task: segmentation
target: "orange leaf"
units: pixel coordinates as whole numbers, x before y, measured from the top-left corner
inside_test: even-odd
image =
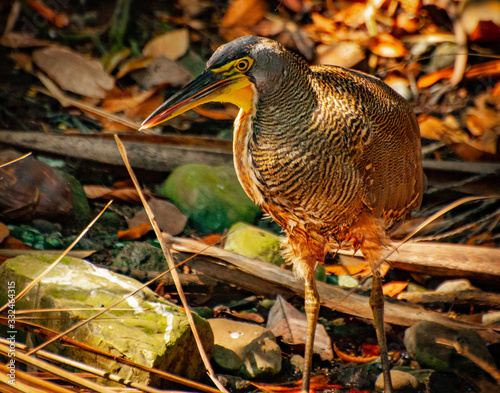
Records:
[[[165,33],[152,39],[143,49],[143,55],[154,57],[164,56],[169,59],[176,60],[185,54],[189,47],[189,33],[187,29],[180,29],[171,31]]]
[[[383,294],[389,296],[394,297],[403,291],[408,286],[408,282],[393,281],[383,285]]]
[[[300,392],[301,388],[302,380],[294,381],[293,387],[288,383],[279,385],[277,384],[269,384],[263,383],[251,382],[251,384],[255,386],[260,390],[267,392],[272,392],[289,393]],[[310,377],[310,390],[314,391],[317,390],[326,390],[341,389],[345,386],[335,384],[335,385],[328,384],[330,379],[324,375],[318,375]]]
[[[336,275],[343,275],[347,274],[352,275],[357,274],[366,269],[367,267],[367,263],[361,263],[363,264],[355,265],[346,265],[348,266],[340,265],[329,265],[325,266],[325,270],[329,273]]]
[[[130,59],[122,65],[120,66],[119,70],[116,75],[116,79],[121,78],[130,72],[136,70],[145,68],[152,63],[154,57],[148,56],[142,56],[144,57]]]
[[[371,344],[363,343],[362,346],[362,351],[363,357],[374,356],[379,356],[380,354],[380,350],[379,346],[375,344]]]
[[[140,238],[150,231],[152,228],[150,224],[151,223],[145,223],[136,227],[127,229],[128,230],[119,230],[118,233],[118,239],[122,241],[133,240]]]
[[[337,347],[335,343],[333,346],[335,352],[341,361],[342,360],[343,362],[347,362],[359,364],[363,364],[371,362],[379,358],[379,356],[375,356],[363,357],[353,356],[340,351]]]
[[[221,27],[240,26],[252,26],[258,23],[264,16],[268,6],[264,0],[232,0],[224,16],[221,21]]]
[[[465,72],[464,77],[469,79],[478,78],[484,78],[488,76],[495,77],[500,75],[500,60],[494,60],[492,61],[472,66]],[[439,81],[439,80],[452,78],[453,71],[453,67],[440,70],[433,73],[425,75],[419,78],[417,82],[417,88],[425,88],[431,86]]]
[[[400,40],[389,34],[381,34],[373,39],[369,47],[370,51],[379,56],[383,57],[392,58],[401,57],[405,55],[407,51],[404,45]]]
[[[139,92],[137,88],[122,92],[122,96],[118,97],[106,98],[101,105],[102,109],[108,112],[113,113],[119,112],[130,108],[134,108],[148,99],[155,93],[157,89],[152,89],[145,91]]]
[[[200,240],[203,240],[201,241],[208,245],[215,245],[220,242],[223,236],[219,234],[213,234],[204,237]]]

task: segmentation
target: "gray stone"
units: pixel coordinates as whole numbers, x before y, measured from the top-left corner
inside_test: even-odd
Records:
[[[418,387],[418,382],[417,378],[409,373],[403,371],[397,370],[390,370],[393,389],[394,392],[403,393],[410,393],[415,392]],[[375,384],[376,390],[380,391],[384,391],[384,381],[383,376],[381,373],[377,378]]]
[[[143,242],[133,242],[126,245],[119,253],[111,266],[122,268],[124,267],[138,269],[144,271],[165,271],[168,267],[164,256],[162,250],[147,243]]]
[[[260,213],[260,209],[246,195],[237,178],[234,168],[229,166],[212,167],[207,165],[197,164],[186,164],[175,169],[157,191],[161,195],[168,197],[189,219],[190,225],[203,234],[214,232],[221,233],[235,223],[239,221],[253,223]]]
[[[281,351],[274,336],[269,330],[254,324],[245,323],[223,319],[210,319],[209,321],[214,335],[214,341],[215,345],[213,359],[220,367],[228,371],[235,372],[245,378],[257,378],[275,375],[281,371]]]
[[[180,308],[169,303],[147,288],[143,288],[134,295],[129,297],[113,309],[72,332],[69,337],[106,352],[127,358],[148,367],[154,367],[193,379],[199,379],[205,372],[201,359],[185,314]],[[95,311],[114,303],[142,285],[133,279],[95,266],[83,260],[67,257],[61,260],[31,291],[16,303],[16,310],[31,309],[65,309],[44,314],[45,318],[36,322],[59,332],[65,330],[79,320],[95,315]],[[97,367],[144,384],[168,388],[168,382],[144,371],[131,368],[74,347],[51,344],[49,349],[78,361]],[[15,290],[17,294],[56,259],[52,256],[32,254],[19,256],[8,260],[0,267],[0,283],[15,282]],[[193,315],[204,346],[209,355],[213,348],[213,337],[209,324],[197,315]],[[0,304],[7,303],[7,285],[0,285]]]
[[[438,371],[445,372],[451,372],[474,373],[479,371],[478,367],[467,358],[457,353],[453,346],[437,343],[436,340],[443,339],[452,343],[457,342],[469,352],[482,359],[489,364],[494,365],[494,361],[485,344],[481,338],[475,331],[463,329],[459,330],[448,327],[434,322],[426,321],[421,321],[406,330],[404,340],[405,345],[408,351],[417,362],[424,368],[431,368]]]

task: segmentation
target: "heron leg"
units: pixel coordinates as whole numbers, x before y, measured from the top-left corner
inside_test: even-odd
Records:
[[[301,391],[303,393],[309,393],[309,388],[310,376],[312,365],[313,349],[314,341],[320,306],[319,295],[317,291],[313,268],[308,268],[305,277],[305,307],[307,322],[307,333],[305,349],[303,375]]]
[[[390,373],[386,336],[384,326],[384,302],[382,288],[382,282],[379,270],[372,263],[373,283],[369,303],[372,310],[377,339],[380,350],[380,356],[382,369],[384,380],[384,393],[392,393],[392,385]]]

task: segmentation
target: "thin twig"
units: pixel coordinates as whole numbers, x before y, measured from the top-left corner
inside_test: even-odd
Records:
[[[178,275],[175,267],[175,263],[169,248],[166,243],[165,234],[162,235],[162,233],[154,218],[154,214],[148,204],[133,170],[128,160],[125,148],[119,137],[115,134],[114,136],[126,167],[140,197],[151,224],[165,256],[182,304],[186,311],[186,315],[194,336],[201,357],[204,363],[210,377],[219,390],[223,392],[228,393],[216,376],[214,372],[209,359],[204,349],[186,298]]]

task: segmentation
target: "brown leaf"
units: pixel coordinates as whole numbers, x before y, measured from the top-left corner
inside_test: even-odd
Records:
[[[187,222],[187,217],[181,213],[177,207],[171,203],[162,199],[155,198],[151,198],[148,203],[154,215],[155,220],[162,231],[175,236],[183,231]],[[140,209],[131,219],[127,220],[129,227],[137,226],[143,223],[149,223],[149,219],[144,209]]]
[[[21,241],[11,236],[9,236],[3,241],[2,246],[3,249],[16,250],[33,250],[34,248],[25,244]]]
[[[319,45],[316,47],[317,57],[317,64],[327,64],[340,66],[349,68],[357,64],[365,58],[365,53],[361,46],[354,42],[349,42],[344,41],[330,45]]]
[[[0,45],[11,48],[21,48],[38,47],[42,47],[54,45],[54,43],[50,41],[36,38],[36,37],[27,34],[23,34],[15,32],[10,32],[3,35],[0,40]]]
[[[2,243],[10,234],[10,232],[7,226],[1,222],[0,223],[0,243]]]
[[[152,228],[149,222],[148,223],[144,223],[136,227],[130,228],[126,230],[119,230],[118,233],[118,239],[122,241],[126,241],[135,240],[140,238],[149,232]]]
[[[177,29],[179,30],[170,31],[156,37],[149,41],[143,49],[143,53],[145,56],[158,57],[163,56],[172,60],[176,60],[185,54],[189,47],[189,33],[187,29]]]
[[[119,69],[116,75],[116,79],[119,79],[131,72],[137,70],[146,68],[150,64],[151,64],[154,58],[150,56],[142,56],[142,57],[130,59],[122,64]]]
[[[174,61],[163,56],[155,58],[145,69],[133,72],[131,76],[138,84],[147,89],[160,85],[167,84],[175,87],[179,87],[183,86],[192,80],[193,78],[192,74],[183,67]]]
[[[278,295],[276,302],[271,309],[268,317],[267,328],[272,331],[275,336],[281,336],[284,342],[292,345],[305,344],[307,327],[306,315],[295,309],[295,308],[282,297]],[[319,324],[316,327],[316,332],[314,344],[314,352],[320,355],[323,360],[329,360],[333,359],[333,355],[331,347],[331,341],[323,325]]]
[[[393,281],[388,283],[384,284],[382,288],[383,290],[383,294],[391,297],[395,297],[396,296],[404,290],[408,286],[408,282]]]
[[[389,34],[380,34],[372,40],[369,46],[370,51],[377,55],[382,57],[393,58],[401,57],[405,55],[407,51],[404,45],[400,40]]]
[[[141,200],[135,188],[131,187],[125,188],[113,189],[108,187],[97,185],[84,185],[83,187],[87,198],[92,199],[102,198],[105,199],[113,199],[117,198],[127,202],[137,202]]]
[[[267,10],[268,6],[265,0],[232,0],[221,22],[220,34],[227,40],[230,41],[238,37],[252,33],[249,29],[262,20]]]
[[[124,91],[119,91],[119,95],[117,98],[116,96],[106,97],[103,101],[101,107],[108,112],[112,113],[116,113],[128,109],[133,108],[142,103],[152,96],[156,91],[156,89],[152,89],[144,91],[139,91],[138,86],[132,86]]]
[[[363,364],[371,362],[378,359],[379,357],[378,355],[374,356],[370,356],[366,357],[364,356],[358,357],[360,356],[354,356],[343,352],[339,350],[335,343],[334,342],[333,347],[335,352],[341,361],[346,362],[358,364]]]
[[[114,84],[114,79],[105,72],[100,62],[94,59],[87,59],[68,48],[50,47],[37,50],[33,53],[33,59],[36,65],[49,75],[61,88],[87,97],[98,98],[104,98],[107,91],[113,88]]]

